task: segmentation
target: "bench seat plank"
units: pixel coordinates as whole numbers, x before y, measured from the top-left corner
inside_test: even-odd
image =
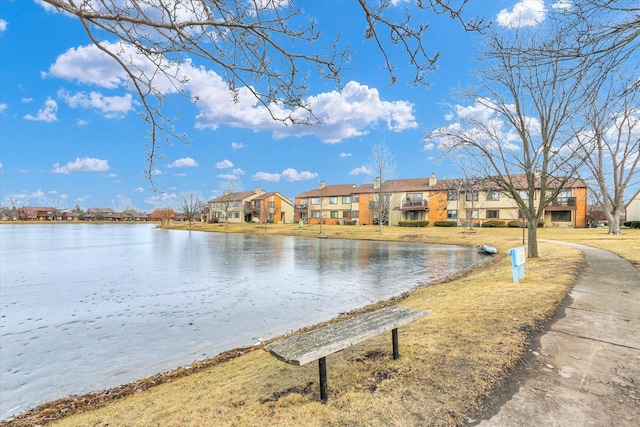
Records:
[[[287,363],[297,365],[303,365],[314,361],[385,332],[390,331],[430,314],[431,310],[418,311],[398,306],[393,306],[335,323],[273,343],[267,345],[266,349],[278,359]]]

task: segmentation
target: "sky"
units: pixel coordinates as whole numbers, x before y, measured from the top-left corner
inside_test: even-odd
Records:
[[[431,24],[426,45],[433,51],[443,52],[437,69],[428,75],[429,87],[415,87],[408,84],[411,69],[403,68],[408,59],[398,50],[391,52],[391,60],[398,65],[398,81],[390,86],[388,73],[382,69],[383,59],[372,42],[364,40],[364,22],[352,0],[302,0],[297,5],[317,20],[318,27],[330,34],[339,29],[354,51],[341,87],[316,79],[310,80],[310,99],[329,124],[313,126],[285,126],[272,120],[265,110],[251,99],[236,103],[230,102],[219,70],[183,64],[190,76],[187,91],[200,97],[196,104],[167,90],[169,107],[177,113],[176,130],[188,134],[189,144],[161,142],[151,184],[146,176],[149,127],[140,119],[141,107],[134,93],[128,89],[121,69],[93,46],[77,20],[54,11],[39,0],[22,0],[0,4],[0,203],[8,207],[7,196],[18,200],[18,206],[51,206],[61,209],[100,207],[118,210],[131,209],[149,212],[158,207],[178,206],[180,193],[197,192],[207,201],[221,194],[224,184],[234,179],[236,190],[248,191],[257,188],[279,192],[293,201],[296,195],[324,184],[360,184],[373,182],[370,169],[372,146],[384,142],[393,153],[397,179],[427,177],[434,173],[440,179],[460,177],[461,172],[431,146],[423,143],[427,131],[443,124],[454,100],[452,89],[473,83],[472,71],[477,65],[471,60],[481,39],[478,34],[465,33],[458,22],[423,11],[420,19]],[[540,0],[472,0],[465,10],[465,18],[481,16],[495,25],[508,28],[532,25],[542,22],[551,3]],[[403,0],[391,1],[400,10],[412,4]]]

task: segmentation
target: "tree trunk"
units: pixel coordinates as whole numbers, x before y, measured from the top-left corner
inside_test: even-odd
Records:
[[[609,229],[608,234],[613,235],[621,235],[620,226],[620,213],[617,211],[612,212],[605,209],[605,217],[607,218],[608,224]]]
[[[528,236],[528,258],[538,258],[537,231],[537,221],[535,220],[533,221],[529,221],[527,226]]]

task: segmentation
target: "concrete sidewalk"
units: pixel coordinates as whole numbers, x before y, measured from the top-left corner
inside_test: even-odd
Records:
[[[564,316],[557,319],[540,339],[540,347],[532,350],[533,357],[527,362],[526,372],[517,392],[499,408],[496,414],[476,425],[483,427],[559,426],[566,427],[640,426],[640,272],[634,266],[610,252],[581,245],[569,244],[583,251],[588,266],[575,284],[570,294],[570,300],[564,309]]]

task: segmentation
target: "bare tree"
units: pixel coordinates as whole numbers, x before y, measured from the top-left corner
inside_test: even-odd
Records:
[[[390,182],[395,176],[395,169],[394,156],[392,152],[385,142],[376,142],[372,148],[370,163],[367,168],[371,172],[374,183],[373,189],[374,193],[371,209],[374,214],[374,218],[378,218],[379,234],[383,235],[383,224],[389,224],[391,211],[393,204],[393,190]]]
[[[427,136],[427,140],[436,139],[442,152],[466,156],[474,161],[470,175],[485,177],[486,183],[510,196],[517,204],[527,221],[528,243],[528,257],[538,257],[537,228],[546,208],[571,181],[582,164],[572,148],[575,134],[573,129],[582,98],[584,72],[578,73],[573,62],[556,58],[538,58],[531,54],[526,60],[514,53],[535,49],[542,43],[552,49],[563,44],[562,33],[553,28],[542,28],[542,35],[535,32],[491,33],[488,38],[488,46],[479,55],[484,67],[477,72],[479,87],[460,91],[464,98],[475,101],[473,108],[457,107],[458,122],[436,129]]]
[[[195,217],[201,214],[204,208],[204,201],[201,195],[198,193],[192,191],[190,192],[184,192],[179,195],[181,209],[187,220],[190,228]]]
[[[607,220],[610,234],[620,234],[620,218],[625,209],[624,198],[627,189],[638,182],[634,180],[639,170],[640,162],[640,94],[635,90],[628,90],[628,84],[636,84],[636,79],[632,78],[624,79],[625,74],[608,72],[606,83],[599,92],[600,96],[592,97],[584,112],[589,128],[577,136],[580,143],[577,153],[581,155],[589,172],[592,191],[602,209]]]
[[[23,195],[17,194],[10,194],[4,197],[5,203],[10,207],[11,215],[12,215],[11,220],[17,220],[18,218],[18,211],[17,207],[18,203],[23,203],[24,197]]]
[[[233,212],[238,210],[239,206],[238,207],[239,201],[235,197],[235,193],[239,192],[240,184],[237,179],[227,179],[226,181],[222,182],[220,186],[223,195],[216,200],[219,200],[221,211],[223,212],[225,223],[225,228],[228,228],[229,221],[229,215]]]
[[[65,0],[42,0],[57,10],[79,19],[91,42],[120,65],[126,74],[143,107],[146,122],[150,125],[151,146],[147,174],[151,182],[158,144],[161,139],[186,141],[187,137],[174,129],[171,117],[163,116],[163,106],[168,92],[183,93],[186,77],[179,66],[192,59],[221,72],[233,96],[236,101],[242,91],[247,91],[270,112],[273,118],[288,124],[317,122],[304,98],[308,89],[308,74],[314,70],[322,78],[340,83],[342,72],[352,52],[348,44],[341,42],[339,28],[334,39],[326,40],[304,11],[298,8],[293,0],[113,0],[91,1]],[[358,0],[365,23],[365,38],[374,41],[381,54],[392,83],[398,80],[390,50],[400,48],[405,52],[415,73],[412,83],[427,84],[426,73],[435,68],[440,52],[429,53],[424,43],[429,26],[424,24],[407,10],[401,19],[390,18],[397,6],[388,1]],[[468,31],[481,30],[485,25],[482,19],[463,20],[463,8],[468,0],[461,0],[455,7],[450,0],[431,0],[427,2],[416,1],[414,11],[426,10],[455,19]],[[310,51],[309,46],[318,46],[317,50]],[[300,109],[310,114],[299,115]]]

